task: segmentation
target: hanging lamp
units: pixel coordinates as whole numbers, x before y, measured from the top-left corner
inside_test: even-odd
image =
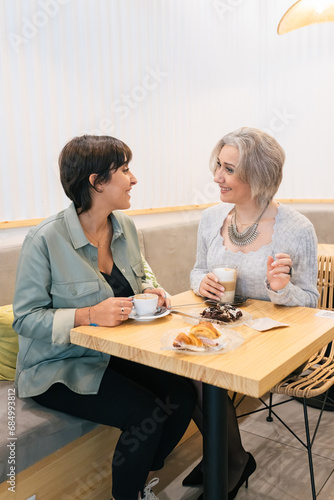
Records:
[[[308,25],[327,22],[334,22],[334,0],[299,0],[289,8],[280,21],[277,30],[278,34],[284,34]]]

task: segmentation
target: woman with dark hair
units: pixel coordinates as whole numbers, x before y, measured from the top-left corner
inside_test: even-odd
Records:
[[[244,127],[226,135],[218,142],[211,155],[210,165],[214,178],[220,189],[220,198],[222,202],[204,211],[199,225],[196,262],[191,274],[191,287],[196,294],[218,301],[223,297],[225,291],[212,270],[216,267],[238,267],[236,294],[245,297],[273,302],[278,305],[316,307],[318,298],[317,285],[317,239],[311,222],[301,214],[273,199],[281,182],[285,155],[284,151],[273,137],[259,129]],[[252,455],[243,449],[233,404],[229,399],[228,410],[228,426],[229,500],[234,499],[240,487],[256,469],[256,463]],[[187,486],[202,484],[203,478],[201,462],[182,483]],[[201,395],[201,388],[198,384],[199,400],[194,419],[201,431],[203,426]]]
[[[145,275],[145,263],[140,252],[136,229],[131,219],[120,211],[130,207],[130,193],[137,180],[130,170],[131,150],[122,141],[106,136],[84,136],[75,138],[65,145],[59,157],[60,175],[65,194],[73,201],[69,207],[30,230],[23,244],[17,274],[14,304],[14,327],[19,335],[19,351],[16,376],[16,385],[19,398],[31,397],[41,405],[101,424],[117,427],[122,431],[115,450],[112,467],[113,493],[115,500],[157,499],[151,488],[155,481],[145,485],[150,472],[163,468],[165,459],[183,435],[191,419],[196,401],[195,389],[187,379],[129,361],[71,344],[70,331],[74,326],[87,325],[116,326],[127,320],[132,310],[131,296],[148,290],[159,297],[159,306],[171,304],[162,288],[154,288]]]

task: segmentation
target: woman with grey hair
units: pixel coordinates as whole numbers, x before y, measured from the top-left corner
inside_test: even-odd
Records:
[[[317,273],[317,240],[313,226],[308,219],[291,208],[272,200],[281,182],[285,154],[282,148],[272,136],[258,129],[244,127],[223,137],[218,143],[211,156],[211,169],[214,175],[214,180],[219,186],[221,203],[204,211],[199,227],[198,236],[197,259],[191,274],[191,286],[196,294],[218,300],[224,295],[224,291],[217,278],[210,270],[218,265],[239,267],[236,294],[261,300],[269,300],[276,304],[295,306],[316,307],[318,296],[316,285]]]
[[[191,287],[196,294],[219,301],[224,295],[225,290],[211,270],[216,267],[238,267],[236,294],[245,297],[273,302],[279,305],[316,307],[318,298],[316,283],[317,279],[317,240],[313,226],[309,220],[288,206],[281,204],[273,199],[281,182],[285,154],[282,148],[272,136],[258,129],[244,127],[224,136],[218,143],[212,152],[210,166],[214,176],[214,180],[219,186],[221,203],[203,211],[198,233],[197,259],[191,274]],[[256,469],[255,459],[243,449],[234,409],[229,399],[228,423],[229,427],[229,500],[234,499],[240,487]],[[201,464],[199,464],[184,481],[184,485],[200,484],[202,480]],[[201,396],[199,389],[199,407],[194,417],[198,426],[202,429]]]

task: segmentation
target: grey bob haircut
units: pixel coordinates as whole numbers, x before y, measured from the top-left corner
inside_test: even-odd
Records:
[[[271,201],[277,191],[282,179],[282,171],[285,159],[285,153],[283,149],[273,137],[265,132],[256,128],[242,127],[235,131],[227,134],[219,141],[213,150],[210,159],[210,170],[215,173],[217,166],[217,160],[222,148],[226,145],[237,147],[239,154],[239,161],[235,171],[236,176],[240,181],[250,185],[252,196],[259,207],[264,207]]]

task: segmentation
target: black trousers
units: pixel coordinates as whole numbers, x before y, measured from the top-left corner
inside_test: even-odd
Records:
[[[165,459],[182,437],[193,415],[197,397],[195,389],[190,380],[173,374],[112,356],[102,380],[97,395],[83,395],[75,393],[62,383],[53,384],[44,394],[32,398],[38,403],[44,406],[91,421],[121,429],[121,434],[114,452],[112,467],[113,487],[112,492],[116,500],[137,500],[139,492],[143,490],[149,471],[159,470],[163,467]]]

